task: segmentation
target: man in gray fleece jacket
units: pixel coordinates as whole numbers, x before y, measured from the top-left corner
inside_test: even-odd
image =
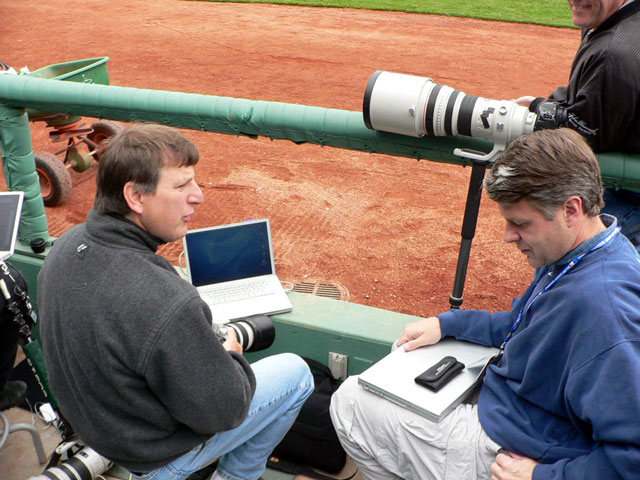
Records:
[[[95,204],[85,224],[76,226],[55,242],[40,273],[38,298],[41,334],[50,384],[64,416],[87,445],[146,480],[180,480],[220,458],[219,464],[211,479],[248,480],[260,478],[269,455],[287,431],[313,388],[313,379],[304,361],[292,354],[276,355],[249,365],[231,329],[225,343],[213,332],[210,311],[193,286],[178,275],[170,262],[155,253],[159,245],[184,237],[196,205],[203,203],[202,193],[195,180],[194,167],[199,157],[196,146],[172,128],[150,124],[130,126],[112,138],[99,163]]]

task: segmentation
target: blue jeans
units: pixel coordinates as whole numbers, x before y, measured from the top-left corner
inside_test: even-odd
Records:
[[[637,202],[638,195],[628,192],[630,198],[625,198],[625,192],[615,192],[610,189],[606,189],[604,195],[605,206],[602,212],[615,216],[621,229],[621,233],[627,237],[637,249],[640,253],[640,207]]]
[[[212,478],[232,480],[257,480],[264,472],[267,459],[295,421],[300,409],[314,388],[313,378],[306,363],[297,355],[285,353],[265,358],[251,365],[258,384],[246,418],[240,426],[232,430],[218,433],[206,441],[167,465],[139,477],[131,477],[147,480],[181,480],[219,459],[217,470]]]

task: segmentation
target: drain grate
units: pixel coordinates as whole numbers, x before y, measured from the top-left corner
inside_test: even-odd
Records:
[[[338,300],[349,301],[350,295],[347,288],[338,283],[332,283],[309,281],[302,281],[304,282],[294,283],[293,291],[301,293],[305,293],[323,297],[332,298]]]

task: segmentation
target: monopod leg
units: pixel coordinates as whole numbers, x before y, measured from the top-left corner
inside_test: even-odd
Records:
[[[471,246],[475,233],[482,192],[482,186],[486,168],[489,162],[485,160],[474,159],[472,169],[462,227],[462,237],[458,259],[453,290],[450,300],[451,309],[457,309],[462,305],[463,299],[463,293]]]

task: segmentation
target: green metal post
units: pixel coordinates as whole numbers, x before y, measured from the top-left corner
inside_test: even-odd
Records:
[[[49,239],[48,227],[43,200],[40,191],[39,179],[36,170],[29,121],[25,109],[12,108],[0,102],[0,151],[2,159],[4,174],[9,190],[14,191],[23,191],[25,196],[18,239],[27,244],[37,238]]]

